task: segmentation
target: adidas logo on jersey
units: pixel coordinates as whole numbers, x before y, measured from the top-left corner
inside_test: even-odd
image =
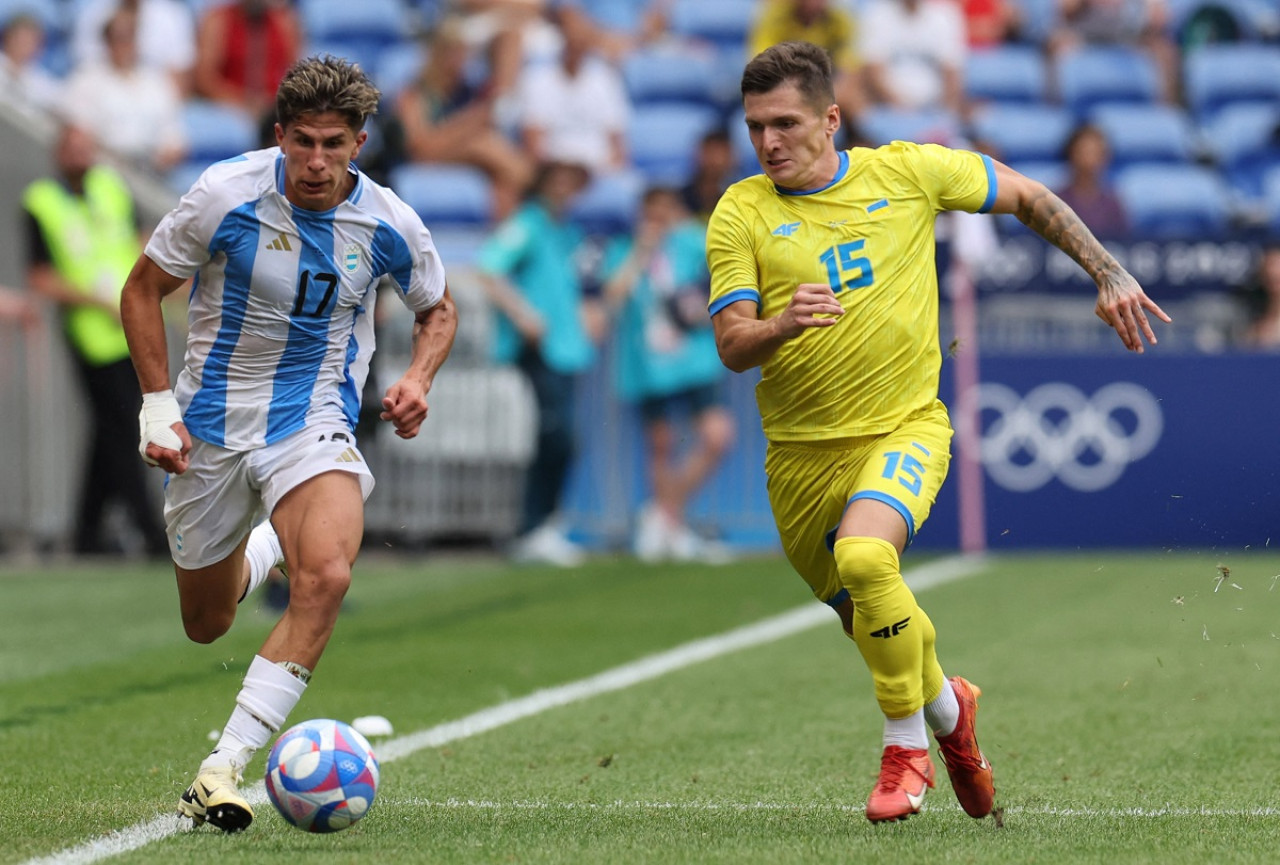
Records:
[[[792,222],[788,223],[784,223],[780,225],[772,231],[772,235],[786,237],[790,237],[797,231],[801,224],[800,222]]]
[[[335,462],[349,463],[356,462],[362,462],[361,458],[354,448],[348,447],[337,457],[335,458]]]
[[[265,248],[269,250],[284,251],[292,251],[292,247],[286,234],[282,232],[271,243],[267,244]]]

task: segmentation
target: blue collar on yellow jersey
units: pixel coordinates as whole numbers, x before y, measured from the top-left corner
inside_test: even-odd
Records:
[[[838,153],[839,160],[837,170],[831,181],[822,186],[810,189],[798,190],[789,189],[774,185],[779,194],[797,196],[814,194],[826,190],[841,180],[847,173],[849,165],[849,153],[843,150]]]

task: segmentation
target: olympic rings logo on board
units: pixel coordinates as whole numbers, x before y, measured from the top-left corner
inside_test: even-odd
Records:
[[[1040,384],[1024,396],[1002,384],[984,383],[978,387],[978,406],[983,430],[980,450],[982,462],[991,478],[1004,489],[1026,493],[1040,488],[1055,478],[1074,491],[1089,492],[1103,490],[1119,480],[1127,466],[1151,453],[1163,433],[1163,413],[1157,400],[1146,388],[1131,382],[1112,382],[1088,397],[1076,386],[1062,382]]]

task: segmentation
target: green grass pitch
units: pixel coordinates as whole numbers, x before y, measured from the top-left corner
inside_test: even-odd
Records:
[[[244,835],[168,831],[167,816],[228,712],[244,671],[272,621],[262,610],[245,608],[230,635],[210,646],[191,645],[181,633],[171,571],[159,566],[0,567],[0,773],[7,796],[0,814],[0,865],[30,861],[140,863],[641,863],[1214,863],[1280,861],[1280,766],[1274,732],[1280,712],[1280,554],[1151,551],[1143,553],[1084,552],[990,557],[961,579],[918,592],[938,629],[943,667],[983,686],[979,738],[995,767],[1001,820],[972,821],[958,809],[942,769],[923,813],[903,823],[872,827],[860,811],[878,766],[880,723],[866,670],[835,621],[714,657],[433,747],[403,747],[404,737],[814,602],[783,560],[762,557],[724,567],[644,566],[625,559],[599,559],[576,571],[513,569],[491,560],[438,556],[361,559],[345,613],[311,687],[291,719],[387,715],[400,738],[373,742],[390,752],[374,811],[347,833],[311,837],[288,826],[266,803]],[[148,825],[165,829],[106,859],[87,844],[139,837]],[[259,781],[266,754],[258,755],[247,775]],[[925,557],[907,556],[908,579]]]

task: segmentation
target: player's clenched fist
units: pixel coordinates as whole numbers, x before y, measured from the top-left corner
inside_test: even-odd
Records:
[[[844,310],[829,285],[812,283],[800,284],[779,319],[779,326],[784,336],[790,338],[797,336],[807,328],[814,327],[828,327],[837,323],[839,317],[844,314]]]
[[[422,423],[428,414],[428,406],[422,386],[411,379],[402,379],[390,387],[382,402],[384,411],[380,415],[381,419],[392,422],[395,428],[396,435],[404,439],[409,439],[416,436]]]

